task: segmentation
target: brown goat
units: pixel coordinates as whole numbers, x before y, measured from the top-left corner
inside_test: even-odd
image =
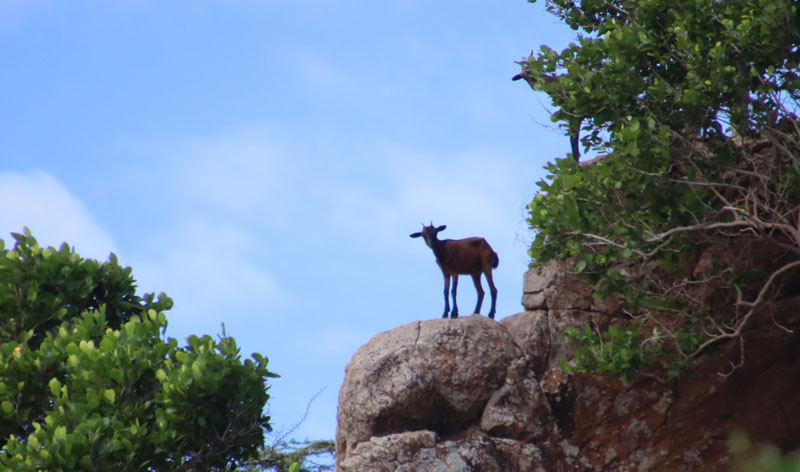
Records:
[[[492,299],[491,307],[488,317],[493,319],[495,314],[497,290],[492,280],[492,269],[498,267],[499,258],[485,239],[480,237],[474,237],[457,240],[438,240],[437,233],[445,229],[445,225],[434,227],[432,222],[430,226],[423,225],[422,231],[411,234],[412,238],[423,237],[427,245],[432,249],[438,264],[444,276],[444,292],[445,308],[442,318],[447,318],[449,312],[451,318],[458,318],[458,309],[456,301],[458,278],[459,274],[471,274],[477,293],[477,303],[474,313],[480,313],[484,292],[480,280],[481,272],[485,275],[489,285]],[[448,298],[451,276],[453,280],[452,289],[453,308],[451,313]]]

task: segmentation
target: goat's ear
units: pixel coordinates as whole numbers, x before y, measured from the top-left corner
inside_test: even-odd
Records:
[[[444,230],[445,228],[446,230],[446,225],[442,225],[436,228],[437,233]]]
[[[417,238],[423,235],[422,234],[421,232],[415,232],[410,235],[411,238]]]

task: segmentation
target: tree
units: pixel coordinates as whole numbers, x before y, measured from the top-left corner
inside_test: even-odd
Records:
[[[529,223],[537,234],[530,250],[535,265],[555,259],[572,259],[575,272],[596,282],[596,296],[618,295],[633,324],[603,332],[572,330],[566,334],[581,355],[573,369],[628,375],[651,364],[663,364],[672,375],[724,341],[738,341],[753,318],[766,315],[772,301],[794,295],[800,260],[800,127],[800,14],[793,0],[750,0],[657,2],[646,0],[550,0],[547,9],[579,33],[577,41],[559,53],[546,46],[521,63],[522,77],[536,90],[548,94],[556,109],[551,118],[571,134],[582,125],[584,148],[601,155],[587,166],[566,158],[547,165],[552,177],[539,183],[541,191],[530,205]]]
[[[0,437],[0,470],[61,470],[186,471],[227,470],[256,456],[265,430],[270,430],[269,417],[262,413],[268,399],[266,380],[276,376],[267,369],[267,360],[257,353],[243,362],[233,337],[190,336],[186,347],[163,335],[168,324],[164,313],[173,303],[165,294],[137,296],[130,268],[120,267],[113,253],[106,263],[83,259],[65,244],[59,249],[41,248],[27,229],[24,234],[13,234],[17,244],[9,251],[0,239]]]

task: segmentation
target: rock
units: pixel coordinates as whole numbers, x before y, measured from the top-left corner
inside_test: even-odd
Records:
[[[602,329],[628,321],[618,315],[615,300],[589,303],[587,285],[568,276],[565,266],[551,266],[536,274],[526,273],[526,295],[543,297],[538,309],[503,318],[499,323],[482,316],[414,322],[376,336],[354,354],[340,392],[336,446],[337,472],[553,471],[686,471],[729,470],[732,462],[727,440],[734,430],[746,430],[753,441],[771,442],[786,452],[800,448],[800,396],[796,393],[800,372],[800,298],[793,286],[785,288],[783,297],[765,303],[744,334],[746,361],[728,377],[720,376],[742,360],[738,340],[718,344],[716,354],[702,357],[691,371],[669,380],[640,377],[628,384],[613,378],[565,373],[558,365],[572,353],[559,335],[569,327]]]
[[[566,309],[589,310],[594,304],[592,284],[571,276],[568,263],[552,261],[539,268],[534,268],[527,271],[524,276],[522,305],[528,311],[533,311],[541,309]]]
[[[563,268],[561,263],[554,261],[548,263],[541,267],[529,269],[524,275],[523,288],[523,293],[535,293],[540,292],[557,282],[562,276]]]
[[[530,311],[534,311],[542,309],[546,309],[545,295],[543,290],[535,293],[524,293],[522,300],[522,304],[525,310]]]
[[[594,302],[593,293],[593,286],[587,282],[573,278],[566,274],[563,275],[561,284],[550,286],[544,290],[544,295],[548,309],[553,310],[590,310]]]
[[[508,369],[504,385],[494,392],[483,411],[479,425],[482,430],[495,437],[530,440],[543,438],[551,428],[552,422],[549,408],[544,395],[539,387],[534,370],[529,366],[530,361],[526,356],[513,361]]]
[[[547,367],[551,341],[548,312],[543,310],[528,311],[504,318],[500,322],[508,331],[513,340],[528,357],[536,375],[542,375]]]
[[[546,472],[541,466],[542,460],[542,452],[532,444],[521,445],[514,441],[488,437],[480,434],[472,434],[462,440],[452,440],[438,441],[438,436],[430,431],[414,431],[373,438],[366,442],[360,443],[349,457],[341,461],[337,469],[341,472],[485,472]]]
[[[560,266],[556,263],[549,263],[543,267],[530,269],[525,273],[523,283],[523,294],[522,304],[526,311],[533,311],[547,308],[544,290],[556,282]]]
[[[350,457],[340,462],[338,469],[343,472],[350,471],[356,472],[365,470],[394,472],[405,469],[398,468],[398,464],[415,464],[420,466],[424,465],[432,471],[445,469],[435,467],[432,463],[437,457],[435,447],[439,439],[438,435],[431,431],[423,430],[393,434],[386,436],[374,437],[357,445]]]
[[[479,315],[463,318],[414,322],[376,336],[356,352],[346,370],[346,376],[339,395],[337,438],[337,460],[347,457],[357,445],[374,437],[409,431],[429,430],[444,436],[460,431],[470,424],[478,422],[484,406],[495,391],[504,384],[507,366],[522,355],[505,328],[493,320]]]

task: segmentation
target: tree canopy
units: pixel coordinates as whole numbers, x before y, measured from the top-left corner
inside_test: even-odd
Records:
[[[106,263],[82,258],[65,244],[59,249],[40,247],[28,230],[23,234],[13,234],[17,244],[9,251],[0,239],[0,455],[0,470],[60,470],[187,471],[226,470],[256,457],[266,430],[270,430],[269,417],[262,413],[268,399],[266,380],[276,376],[267,369],[267,359],[257,353],[243,361],[234,339],[223,335],[219,338],[190,336],[185,347],[164,336],[167,325],[165,311],[173,305],[168,296],[137,295],[130,268],[122,268],[113,254]]]
[[[580,126],[582,146],[600,157],[587,164],[564,158],[547,165],[552,177],[539,183],[541,191],[530,205],[530,224],[537,234],[530,250],[535,265],[555,259],[573,260],[575,272],[596,282],[597,297],[613,294],[622,298],[624,312],[637,323],[603,332],[573,330],[566,335],[578,348],[575,369],[628,375],[650,364],[664,365],[672,375],[723,340],[739,340],[748,323],[772,300],[792,295],[789,281],[800,265],[800,125],[796,115],[800,101],[800,17],[797,2],[789,0],[663,1],[640,0],[550,0],[547,9],[578,33],[576,41],[560,52],[543,45],[538,53],[520,62],[522,77],[536,90],[548,94],[555,108],[552,119],[573,135]]]

